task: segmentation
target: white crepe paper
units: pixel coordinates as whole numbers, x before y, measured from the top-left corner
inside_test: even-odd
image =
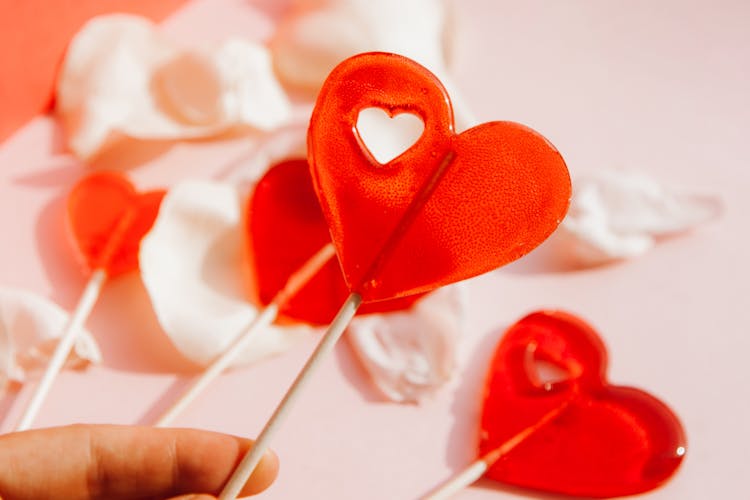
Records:
[[[274,76],[269,53],[265,47],[239,39],[229,40],[217,48],[190,50],[182,48],[162,35],[150,20],[132,15],[114,14],[95,18],[88,22],[71,41],[58,78],[56,107],[65,127],[70,149],[79,157],[88,159],[123,136],[140,139],[171,140],[212,136],[241,124],[263,130],[275,128],[285,122],[290,114],[290,104]]]
[[[186,181],[170,189],[162,203],[158,217],[151,231],[142,242],[139,257],[142,277],[160,324],[179,351],[194,362],[205,365],[228,348],[234,338],[241,334],[258,313],[258,309],[248,301],[252,294],[245,279],[246,261],[241,197],[236,187],[228,184],[193,181]],[[233,366],[249,364],[286,350],[311,333],[313,329],[303,326],[271,326],[257,332],[245,351],[235,359]]]
[[[647,175],[636,172],[612,170],[574,179],[573,196],[568,214],[555,234],[556,244],[561,245],[581,264],[594,265],[638,256],[652,248],[660,238],[684,232],[719,215],[721,211],[721,202],[717,197],[679,192],[664,187]]]
[[[432,395],[449,380],[455,372],[457,351],[464,320],[465,299],[460,285],[453,285],[436,290],[421,299],[409,310],[356,317],[348,329],[347,337],[350,345],[375,384],[388,399],[400,403],[417,403]]]
[[[27,291],[0,287],[0,391],[12,382],[21,383],[40,374],[44,370],[69,319],[69,314],[53,302]],[[65,366],[69,368],[81,368],[91,363],[101,363],[101,355],[96,343],[86,330],[79,334]]]
[[[344,59],[362,52],[379,51],[398,53],[417,61],[436,75],[446,87],[454,104],[458,129],[461,130],[477,123],[464,104],[449,75],[446,53],[451,51],[453,36],[446,0],[382,0],[375,3],[368,0],[297,0],[281,23],[270,44],[275,68],[284,83],[316,93],[332,69]]]

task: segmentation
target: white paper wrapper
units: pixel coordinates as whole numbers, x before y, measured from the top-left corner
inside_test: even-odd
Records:
[[[199,364],[207,364],[226,349],[259,312],[248,300],[251,295],[244,277],[246,263],[242,219],[242,200],[236,187],[227,184],[193,181],[188,181],[173,187],[164,198],[159,215],[152,230],[142,242],[139,257],[142,277],[161,326],[178,349],[188,358]],[[252,363],[284,351],[312,333],[312,329],[304,326],[277,327],[273,326],[257,332],[247,349],[234,360],[234,366]]]
[[[582,265],[594,265],[638,256],[646,252],[656,244],[659,238],[684,232],[719,215],[721,211],[721,202],[717,197],[677,192],[667,189],[645,174],[634,172],[612,170],[574,179],[574,191],[569,212],[555,235],[555,243],[561,246]]]
[[[0,287],[0,391],[11,382],[23,383],[28,379],[39,375],[44,370],[69,319],[69,314],[53,302],[27,291]],[[88,364],[101,362],[101,355],[96,343],[90,334],[85,330],[79,334],[65,366],[69,368],[82,368]]]
[[[437,290],[419,300],[410,310],[361,316],[354,319],[348,330],[347,336],[350,345],[375,384],[388,399],[400,403],[417,403],[432,395],[450,380],[455,371],[458,346],[464,322],[465,299],[460,285],[452,285]]]
[[[242,40],[229,40],[217,48],[194,51],[181,48],[160,34],[156,25],[144,18],[122,14],[94,17],[72,40],[62,65],[57,85],[57,111],[65,126],[70,148],[79,157],[88,159],[123,136],[141,139],[170,140],[212,136],[238,125],[245,125],[265,130],[280,126],[290,116],[290,106],[273,73],[269,54],[265,47]]]
[[[280,77],[285,83],[314,92],[318,90],[329,73],[342,60],[359,53],[371,51],[380,51],[397,53],[415,60],[433,72],[447,88],[454,104],[458,129],[462,130],[476,123],[451,81],[446,62],[446,52],[450,52],[453,38],[445,0],[381,0],[376,3],[366,0],[297,0],[281,23],[271,43],[274,66]]]

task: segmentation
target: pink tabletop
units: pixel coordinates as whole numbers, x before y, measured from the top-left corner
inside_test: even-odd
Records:
[[[668,402],[682,418],[690,440],[686,460],[673,481],[644,497],[659,499],[739,498],[746,495],[750,410],[746,353],[750,352],[750,275],[746,261],[750,240],[743,214],[750,213],[750,157],[744,136],[750,128],[750,39],[747,33],[750,5],[742,1],[706,2],[508,2],[475,0],[457,2],[458,47],[452,61],[455,79],[481,120],[503,119],[524,122],[545,134],[561,150],[573,174],[618,167],[642,170],[668,185],[719,195],[726,206],[722,218],[689,234],[668,240],[643,257],[615,265],[580,271],[565,270],[538,252],[517,263],[469,282],[469,318],[458,377],[432,400],[416,407],[384,403],[371,387],[346,346],[342,345],[316,376],[273,445],[283,462],[279,478],[263,498],[343,498],[371,499],[419,497],[473,459],[479,410],[478,401],[486,365],[502,329],[528,312],[540,308],[562,308],[581,315],[598,328],[611,351],[610,380],[644,388]],[[88,323],[103,351],[104,363],[82,372],[65,371],[60,376],[36,423],[40,427],[78,422],[149,423],[189,381],[195,368],[182,358],[160,330],[138,275],[112,281]],[[0,272],[1,284],[29,289],[72,309],[85,280],[65,242],[62,222],[64,194],[87,169],[64,151],[56,122],[41,116],[0,145],[0,226],[4,241]],[[255,436],[314,346],[312,340],[275,359],[224,375],[178,420],[180,425]],[[184,177],[212,178],[250,151],[244,138],[226,138],[214,141],[153,147],[103,157],[98,166],[128,167],[140,188],[167,186]],[[187,42],[218,41],[231,34],[267,39],[282,8],[271,2],[193,1],[164,22],[165,31]],[[482,480],[457,498],[527,498],[529,494]],[[15,421],[32,385],[1,397],[0,412],[6,429]]]

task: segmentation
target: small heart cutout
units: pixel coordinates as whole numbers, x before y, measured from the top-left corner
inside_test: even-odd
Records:
[[[331,241],[329,231],[313,188],[307,159],[292,159],[272,166],[257,183],[248,206],[247,222],[251,254],[260,302],[267,305],[283,287],[291,275],[298,270],[317,252]],[[349,294],[338,261],[334,258],[329,261],[303,288],[283,305],[280,312],[285,316],[313,324],[322,325],[330,323]],[[422,295],[414,295],[406,298],[363,305],[357,312],[361,314],[406,309]]]
[[[165,194],[163,190],[138,193],[130,182],[123,174],[116,172],[98,172],[84,178],[75,185],[68,196],[67,205],[68,226],[79,254],[89,270],[104,269],[110,277],[118,275],[138,268],[138,252],[141,240],[152,227],[157,215],[160,204]]]
[[[308,151],[313,180],[349,288],[368,302],[419,293],[492,270],[528,253],[551,234],[566,214],[571,192],[570,180],[563,158],[547,140],[526,126],[507,122],[489,122],[455,135],[450,99],[439,81],[427,70],[411,60],[394,54],[368,53],[349,58],[334,69],[322,87],[311,120],[308,135]],[[419,117],[425,127],[417,143],[386,164],[377,163],[362,147],[355,125],[362,110],[375,107],[395,117],[407,112]]]
[[[391,117],[385,110],[378,108],[366,108],[359,112],[356,127],[363,148],[380,164],[386,164],[398,157],[415,144],[424,131],[424,125],[418,116],[410,113],[402,113]]]
[[[636,494],[658,487],[674,473],[683,460],[686,444],[685,434],[678,418],[666,405],[646,392],[634,388],[610,385],[606,380],[607,354],[602,342],[590,326],[575,316],[562,312],[538,312],[529,315],[510,327],[497,347],[488,375],[484,397],[479,448],[480,457],[492,452],[519,434],[530,430],[523,440],[498,459],[487,471],[486,477],[506,483],[534,489],[585,497],[610,497]],[[534,364],[538,362],[551,364],[566,373],[565,377],[540,382]]]

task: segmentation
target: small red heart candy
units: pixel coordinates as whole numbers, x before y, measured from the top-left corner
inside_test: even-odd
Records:
[[[314,183],[349,287],[368,301],[392,298],[429,290],[492,270],[528,253],[550,235],[566,214],[571,192],[569,174],[561,155],[546,139],[525,126],[508,122],[488,122],[456,135],[448,94],[435,76],[415,62],[396,54],[366,53],[347,59],[334,69],[322,87],[311,120],[308,135],[308,149]],[[360,110],[375,107],[393,116],[403,113],[416,114],[424,123],[424,132],[413,146],[386,164],[378,163],[363,144],[356,127]]]
[[[108,276],[112,277],[138,268],[138,253],[141,240],[151,228],[156,218],[161,201],[166,193],[162,190],[139,193],[123,174],[116,172],[97,172],[84,178],[76,184],[69,194],[67,202],[68,225],[76,247],[82,259],[89,270],[105,269]]]
[[[318,251],[331,241],[329,231],[313,188],[307,160],[303,158],[288,160],[272,166],[256,185],[248,207],[247,225],[260,302],[267,305],[283,287],[291,275]],[[303,288],[283,305],[280,312],[288,317],[314,324],[324,325],[330,323],[350,292],[344,281],[338,261],[332,258]],[[390,311],[407,308],[422,295],[364,305],[358,310],[358,314]]]
[[[611,385],[606,381],[607,353],[602,342],[590,326],[575,316],[562,312],[536,312],[522,319],[508,330],[497,348],[489,371],[484,400],[479,448],[480,457],[491,452],[523,431],[538,426],[489,468],[485,476],[505,483],[546,491],[586,497],[610,497],[637,494],[657,487],[670,477],[682,462],[686,447],[686,438],[680,421],[666,405],[647,393],[635,388]],[[550,363],[564,372],[568,378],[550,382],[540,381],[536,373],[536,363]]]

